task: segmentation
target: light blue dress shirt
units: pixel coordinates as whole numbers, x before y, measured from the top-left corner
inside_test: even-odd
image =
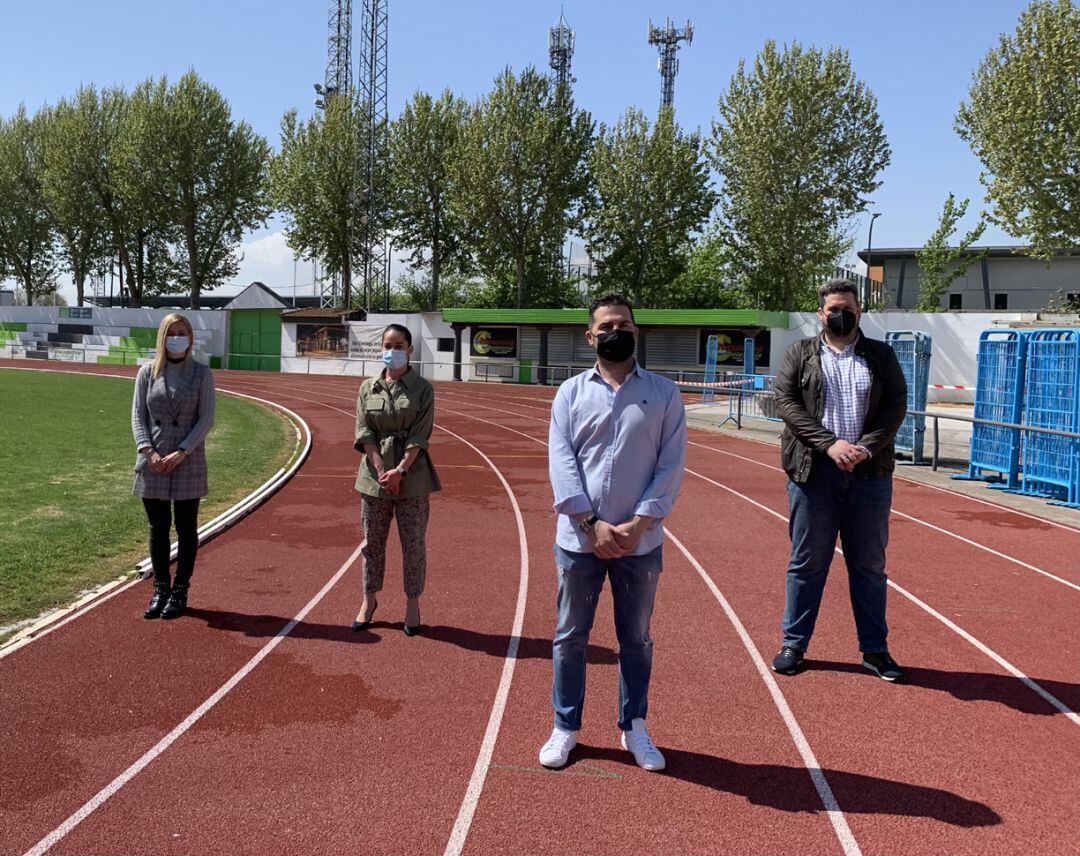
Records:
[[[683,477],[686,445],[685,411],[680,391],[672,381],[635,366],[616,392],[595,367],[562,383],[552,405],[549,439],[549,472],[554,495],[554,510],[559,514],[556,544],[570,552],[591,552],[591,544],[571,515],[592,511],[609,524],[618,525],[637,515],[656,518],[645,532],[633,554],[641,556],[659,547],[663,540],[663,519],[671,513]]]

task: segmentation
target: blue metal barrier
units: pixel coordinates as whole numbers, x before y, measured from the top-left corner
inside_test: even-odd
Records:
[[[1024,405],[1026,425],[1073,432],[1080,430],[1080,329],[1045,329],[1032,332],[1027,345],[1027,360]],[[1019,492],[1033,496],[1053,497],[1059,504],[1080,508],[1080,440],[1025,431],[1022,446],[1022,462]]]
[[[888,331],[885,340],[894,350],[903,371],[908,391],[908,410],[925,411],[926,406],[931,350],[931,334],[919,331]],[[910,412],[905,418],[896,436],[895,445],[897,449],[910,452],[914,463],[920,462],[923,457],[925,430],[925,416],[913,416]]]
[[[1023,410],[1028,333],[1022,330],[985,330],[980,336],[977,355],[977,375],[974,411],[974,419],[1020,424]],[[1020,430],[976,423],[972,427],[968,473],[953,478],[979,480],[1004,480],[1008,489],[1019,488],[1020,454],[1023,440]]]
[[[712,335],[707,338],[706,353],[706,365],[704,379],[704,384],[712,384],[716,382],[717,372],[719,339],[717,335]],[[702,398],[702,403],[712,403],[715,399],[715,390],[709,386],[703,387]]]

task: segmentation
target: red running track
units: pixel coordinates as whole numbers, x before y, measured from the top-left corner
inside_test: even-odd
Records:
[[[693,430],[683,494],[671,520],[654,626],[656,648],[649,726],[670,762],[666,774],[646,774],[617,746],[615,639],[606,595],[590,647],[590,687],[581,744],[565,772],[540,769],[535,754],[550,730],[550,636],[554,617],[553,528],[544,444],[550,391],[465,384],[437,384],[437,431],[431,446],[446,487],[433,503],[423,636],[409,640],[400,630],[404,599],[392,570],[370,633],[348,630],[360,600],[358,499],[351,488],[358,456],[350,449],[356,379],[218,372],[218,386],[278,401],[308,420],[315,445],[297,476],[258,511],[202,548],[189,617],[170,624],[139,619],[148,586],[137,585],[0,661],[0,852],[89,854],[466,853],[473,854],[1080,853],[1080,813],[1074,795],[1080,776],[1080,701],[1075,630],[1080,613],[1080,532],[898,479],[890,552],[892,649],[912,675],[907,686],[891,686],[860,670],[839,558],[804,675],[774,679],[764,666],[777,646],[787,545],[784,480],[774,448]]]

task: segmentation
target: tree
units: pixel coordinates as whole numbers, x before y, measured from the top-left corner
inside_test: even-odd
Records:
[[[466,268],[468,257],[463,224],[450,203],[455,191],[453,184],[453,163],[468,112],[467,103],[446,89],[437,101],[424,92],[417,92],[391,127],[390,136],[391,173],[394,177],[391,199],[390,227],[395,231],[395,246],[409,250],[411,266],[416,269],[428,261],[430,265],[427,302],[421,307],[433,312],[440,304],[440,282],[444,269],[452,272]]]
[[[965,199],[957,203],[953,194],[948,193],[938,226],[923,248],[915,253],[915,257],[922,273],[917,310],[921,312],[936,312],[941,310],[941,297],[948,289],[951,283],[985,255],[985,251],[978,253],[969,253],[969,247],[983,235],[986,224],[981,215],[975,227],[964,236],[956,246],[950,246],[949,240],[956,228],[956,224],[966,213],[970,200]]]
[[[1028,240],[1032,257],[1049,259],[1056,249],[1080,244],[1080,95],[1080,10],[1071,0],[1035,1],[1022,13],[1014,36],[1001,35],[998,46],[988,53],[973,76],[968,103],[961,104],[954,127],[986,168],[980,177],[987,190],[990,220],[1012,235]]]
[[[299,122],[295,109],[282,118],[280,153],[271,160],[270,183],[272,201],[285,215],[287,240],[291,248],[303,257],[317,259],[326,275],[342,275],[344,283],[352,283],[352,260],[362,252],[361,231],[351,222],[357,211],[356,195],[357,165],[360,155],[359,123],[362,117],[356,105],[343,96],[327,99],[325,110],[313,116],[307,123]]]
[[[56,291],[55,233],[42,186],[42,132],[44,120],[42,116],[29,117],[21,104],[15,115],[9,120],[0,119],[0,273],[8,274],[17,280],[26,297],[28,306]]]
[[[172,87],[165,78],[140,85],[132,95],[134,123],[130,167],[146,177],[147,186],[169,225],[176,228],[193,310],[199,307],[201,292],[213,289],[237,274],[240,260],[237,250],[246,231],[264,225],[271,212],[267,188],[270,154],[268,141],[256,134],[245,121],[233,122],[229,105],[220,92],[189,71]]]
[[[733,271],[750,305],[763,309],[792,310],[816,308],[815,284],[830,272],[850,242],[846,235],[852,217],[866,208],[869,194],[881,185],[877,177],[889,162],[890,153],[873,94],[853,73],[847,52],[836,48],[826,52],[794,43],[781,51],[769,39],[749,70],[743,60],[718,104],[719,120],[714,122],[710,150],[711,162],[723,182],[719,223],[724,242],[731,248]]]
[[[586,158],[591,144],[593,124],[589,115],[558,94],[549,78],[530,66],[517,76],[508,68],[496,79],[493,91],[475,104],[463,130],[452,177],[461,193],[456,193],[453,208],[474,237],[472,250],[480,267],[489,279],[498,280],[509,263],[515,289],[514,306],[532,305],[536,287],[548,293],[560,267],[562,243],[567,231],[576,224],[587,187]]]
[[[668,287],[686,265],[684,249],[691,233],[702,227],[716,203],[716,194],[711,190],[707,166],[703,161],[700,134],[683,134],[676,123],[671,107],[662,107],[652,130],[643,112],[630,107],[611,130],[602,125],[588,162],[594,188],[584,209],[584,236],[588,243],[590,257],[597,259],[600,289],[623,291],[637,306],[655,308],[666,304]]]
[[[70,216],[96,218],[104,233],[102,255],[116,253],[120,264],[121,282],[135,305],[139,305],[148,284],[153,288],[164,284],[171,269],[168,246],[171,238],[161,210],[149,186],[151,179],[139,166],[132,164],[137,130],[150,121],[143,111],[135,110],[127,93],[121,87],[98,90],[90,86],[80,88],[71,101],[62,101],[54,111],[63,119],[55,130],[49,134],[50,143],[46,154],[49,195],[53,199],[72,194],[71,206],[79,204],[81,191],[85,190],[90,209]]]
[[[71,275],[77,293],[77,305],[83,305],[86,280],[90,273],[102,267],[107,239],[107,225],[91,182],[93,177],[81,169],[85,162],[76,155],[80,144],[79,136],[87,131],[75,104],[62,99],[54,108],[42,112],[42,187],[47,206],[59,239],[63,265]]]
[[[731,253],[714,225],[696,240],[685,254],[684,268],[672,282],[667,292],[666,305],[670,308],[729,309],[743,307],[743,295],[732,282],[731,265]]]

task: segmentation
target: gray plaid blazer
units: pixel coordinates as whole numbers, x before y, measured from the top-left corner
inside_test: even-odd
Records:
[[[132,412],[132,428],[137,450],[150,444],[162,457],[181,448],[189,452],[189,456],[169,474],[159,474],[151,471],[146,457],[140,453],[136,461],[133,494],[142,498],[172,500],[186,500],[204,497],[209,493],[204,440],[214,422],[214,392],[212,372],[208,367],[190,357],[181,364],[170,387],[164,375],[152,378],[152,365],[144,365],[137,375]]]

